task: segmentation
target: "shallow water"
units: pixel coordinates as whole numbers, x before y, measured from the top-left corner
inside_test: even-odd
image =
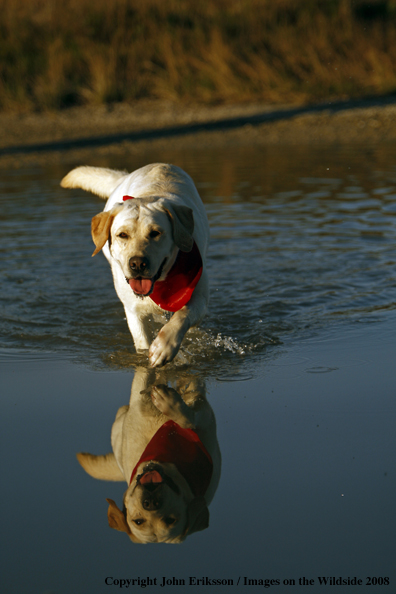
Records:
[[[313,153],[273,148],[270,153],[248,150],[161,155],[163,159],[182,165],[194,178],[206,207],[211,227],[209,266],[211,286],[210,312],[201,327],[185,342],[177,364],[199,364],[211,375],[213,362],[226,375],[236,364],[243,374],[252,372],[274,346],[329,327],[379,319],[381,313],[395,309],[396,172],[392,148],[363,153],[354,148],[317,150]],[[81,191],[68,192],[59,188],[59,180],[68,168],[57,168],[4,172],[1,183],[3,224],[1,274],[3,279],[1,300],[2,316],[0,346],[27,349],[65,352],[96,367],[112,365],[122,368],[145,360],[135,355],[121,305],[115,296],[108,264],[101,254],[91,261],[92,245],[89,232],[90,218],[104,207],[102,201]],[[137,168],[141,162],[126,156],[117,160],[117,167]],[[161,156],[155,154],[142,157],[150,161]]]
[[[209,266],[211,286],[210,312],[201,327],[191,332],[177,361],[154,375],[153,383],[184,384],[198,379],[205,388],[217,422],[217,433],[223,461],[219,486],[210,509],[210,528],[189,536],[181,546],[138,546],[107,526],[105,498],[111,497],[121,506],[124,484],[91,479],[78,465],[74,456],[81,451],[102,454],[110,451],[110,432],[117,410],[128,403],[132,382],[147,365],[147,357],[135,355],[122,308],[115,294],[108,265],[102,254],[91,260],[90,218],[104,207],[102,201],[86,193],[59,189],[59,180],[76,163],[1,172],[2,214],[2,271],[0,355],[3,454],[5,513],[2,522],[8,571],[2,575],[2,591],[13,594],[86,593],[111,592],[120,587],[105,585],[105,579],[158,579],[146,591],[159,592],[163,577],[186,582],[166,587],[168,592],[202,592],[201,585],[190,585],[190,577],[234,580],[223,592],[245,587],[245,579],[276,580],[268,589],[278,592],[311,591],[312,586],[298,584],[303,577],[314,581],[315,592],[327,591],[317,576],[361,578],[363,584],[332,587],[338,592],[391,592],[395,585],[394,498],[396,484],[394,468],[395,437],[394,338],[396,329],[395,298],[396,147],[330,147],[318,150],[242,149],[151,152],[138,156],[93,156],[90,164],[131,169],[159,160],[177,163],[192,175],[204,200],[211,227]],[[369,576],[376,578],[375,586],[366,585]]]

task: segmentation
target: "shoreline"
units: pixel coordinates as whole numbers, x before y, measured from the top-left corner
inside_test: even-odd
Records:
[[[180,146],[186,149],[199,145],[221,147],[231,143],[237,146],[283,146],[343,144],[390,142],[396,141],[396,97],[382,97],[369,99],[345,101],[329,101],[325,103],[310,105],[299,105],[237,104],[216,106],[186,105],[162,101],[149,101],[93,107],[76,107],[56,112],[14,114],[0,113],[0,125],[2,132],[0,143],[0,167],[16,167],[28,164],[57,161],[61,158],[74,159],[96,152],[112,153],[141,150],[154,146],[161,148],[162,144]]]

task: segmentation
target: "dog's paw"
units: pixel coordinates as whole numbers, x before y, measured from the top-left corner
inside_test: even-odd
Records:
[[[178,419],[182,415],[183,401],[179,394],[172,388],[164,384],[161,384],[151,387],[151,398],[153,403],[160,412],[166,416],[174,420]]]
[[[173,332],[169,331],[165,325],[161,330],[158,335],[149,348],[149,362],[152,367],[160,367],[173,360],[180,348],[180,341],[175,336]]]

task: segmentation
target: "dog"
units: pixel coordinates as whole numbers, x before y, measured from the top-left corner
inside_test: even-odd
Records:
[[[178,391],[164,384],[157,384],[154,370],[147,368],[137,368],[132,384],[129,406],[124,406],[119,409],[112,427],[111,438],[113,452],[103,456],[81,453],[77,454],[78,462],[91,477],[111,481],[126,481],[128,485],[123,498],[123,510],[119,509],[113,499],[108,499],[108,519],[110,527],[126,533],[134,543],[164,542],[169,543],[180,543],[190,534],[207,528],[209,524],[209,505],[217,489],[220,477],[221,456],[216,434],[216,423],[213,411],[206,399],[204,384],[194,376],[179,378]]]
[[[190,176],[177,166],[158,163],[145,166],[130,174],[121,171],[85,166],[75,168],[62,179],[61,186],[65,188],[81,188],[108,199],[103,212],[93,217],[91,228],[93,241],[96,247],[93,256],[102,250],[111,266],[116,292],[124,306],[127,321],[137,351],[149,350],[149,362],[152,367],[162,366],[174,359],[189,328],[199,323],[206,313],[209,293],[206,266],[206,255],[209,237],[209,224],[202,201]],[[172,316],[153,341],[152,315],[171,311]]]

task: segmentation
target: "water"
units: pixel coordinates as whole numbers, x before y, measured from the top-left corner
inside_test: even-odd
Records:
[[[194,178],[206,207],[211,227],[211,240],[208,263],[211,285],[210,312],[199,330],[193,330],[185,341],[176,365],[198,365],[209,374],[229,373],[237,365],[242,374],[257,372],[260,362],[274,346],[312,334],[323,328],[376,320],[395,307],[396,173],[392,150],[372,149],[362,153],[352,147],[307,153],[273,148],[271,152],[247,150],[161,155],[185,168]],[[135,354],[121,305],[115,296],[108,264],[101,255],[91,260],[92,246],[89,229],[90,218],[103,208],[103,201],[81,191],[68,192],[59,188],[59,181],[68,167],[3,172],[1,187],[3,221],[1,270],[2,282],[0,347],[67,353],[97,368],[111,366],[121,368],[146,361]],[[141,165],[144,158],[153,160],[161,156],[154,154],[131,159],[129,155],[118,159],[114,166],[133,169]],[[112,166],[111,157],[104,164]]]
[[[121,505],[126,484],[96,480],[84,473],[76,460],[76,452],[110,453],[110,431],[118,409],[128,403],[134,379],[147,371],[147,356],[136,355],[105,257],[91,258],[90,218],[103,208],[103,201],[84,192],[61,190],[58,180],[79,161],[65,154],[61,164],[1,171],[2,223],[0,361],[1,420],[4,512],[2,519],[3,556],[8,570],[1,576],[1,591],[7,594],[99,594],[120,588],[105,583],[105,579],[157,579],[146,591],[160,593],[162,580],[185,580],[185,584],[164,586],[167,592],[202,592],[194,580],[203,578],[233,580],[222,592],[271,590],[279,593],[312,590],[300,579],[313,580],[315,594],[330,589],[319,584],[319,575],[362,579],[362,585],[337,586],[337,592],[392,592],[395,584],[394,499],[395,406],[394,389],[396,178],[395,146],[383,145],[374,147],[336,146],[318,149],[252,148],[150,150],[139,155],[95,153],[86,164],[132,169],[157,160],[177,163],[192,175],[204,200],[212,230],[208,263],[211,286],[210,311],[201,327],[190,332],[176,361],[153,374],[151,382],[183,386],[196,381],[206,390],[216,418],[222,465],[219,485],[210,508],[209,528],[189,536],[181,546],[143,546],[131,543],[126,535],[108,528],[106,497]],[[246,585],[245,579],[274,581],[269,587]],[[205,591],[218,591],[217,586],[207,585]]]

